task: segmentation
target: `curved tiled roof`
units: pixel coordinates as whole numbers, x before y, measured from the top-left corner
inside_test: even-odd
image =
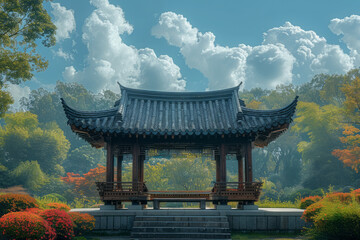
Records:
[[[198,135],[240,133],[239,134],[263,131],[291,122],[297,103],[297,96],[291,104],[283,108],[274,110],[254,110],[245,107],[238,95],[239,86],[223,90],[203,92],[166,92],[132,89],[121,86],[121,99],[116,102],[114,108],[102,111],[78,111],[68,106],[62,98],[62,102],[69,124],[82,129],[93,130],[97,132],[110,133],[150,134],[171,135]]]

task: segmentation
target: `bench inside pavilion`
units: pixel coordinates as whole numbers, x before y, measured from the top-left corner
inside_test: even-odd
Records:
[[[247,108],[238,95],[239,86],[222,90],[202,92],[167,92],[132,89],[120,85],[121,91],[121,98],[115,103],[113,108],[100,111],[82,111],[72,108],[62,99],[62,104],[72,130],[96,148],[105,148],[107,153],[106,162],[106,182],[97,182],[97,186],[101,200],[110,207],[114,206],[120,208],[122,202],[132,202],[133,207],[145,205],[150,201],[165,200],[193,201],[202,200],[211,202],[218,207],[226,205],[230,202],[238,202],[238,208],[251,207],[259,198],[262,182],[254,182],[252,164],[252,148],[266,146],[287,130],[294,114],[297,102],[297,97],[286,107],[274,110],[256,110]],[[178,149],[182,150],[197,149],[210,149],[216,164],[216,177],[212,191],[153,191],[147,188],[144,178],[144,163],[147,151],[153,149]],[[227,182],[226,169],[226,158],[228,154],[235,154],[238,162],[238,182]],[[122,182],[122,163],[124,154],[132,154],[132,182]]]

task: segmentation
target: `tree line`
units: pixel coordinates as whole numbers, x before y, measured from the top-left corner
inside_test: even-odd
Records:
[[[331,186],[339,189],[360,187],[359,165],[360,157],[360,137],[359,133],[360,115],[359,108],[360,104],[360,73],[358,68],[344,75],[317,75],[308,83],[298,86],[279,86],[273,90],[266,90],[259,88],[240,91],[240,98],[245,101],[247,107],[258,109],[272,109],[284,107],[298,95],[299,101],[293,123],[287,132],[266,147],[253,150],[254,177],[260,181],[264,181],[264,197],[292,199],[298,194],[307,195],[314,191]],[[0,169],[3,181],[0,181],[0,187],[5,188],[14,185],[23,185],[33,193],[39,195],[54,193],[72,192],[66,179],[67,173],[73,173],[72,179],[83,179],[84,175],[105,164],[105,155],[103,150],[93,148],[70,130],[59,99],[63,98],[73,107],[84,110],[97,110],[110,108],[121,96],[108,90],[96,95],[79,84],[58,82],[53,92],[42,89],[33,90],[28,98],[22,98],[21,105],[27,112],[6,113],[2,119],[0,134]],[[211,156],[185,152],[178,154],[162,152],[151,152],[148,157],[145,170],[145,180],[152,189],[208,190],[215,179],[215,169]],[[237,167],[233,157],[228,157],[228,175],[229,181],[237,179],[236,172]],[[131,180],[131,161],[129,157],[124,166],[124,179]],[[94,192],[95,187],[90,184]]]

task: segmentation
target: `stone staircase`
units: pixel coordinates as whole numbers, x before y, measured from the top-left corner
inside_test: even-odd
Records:
[[[169,215],[161,215],[161,209],[160,211],[148,212],[143,215],[137,216],[136,215],[131,234],[131,239],[136,240],[144,239],[148,240],[153,239],[159,239],[163,240],[168,239],[172,240],[177,239],[231,239],[231,235],[227,216],[221,215],[217,212],[204,213],[205,211],[190,212],[190,211],[169,212]]]

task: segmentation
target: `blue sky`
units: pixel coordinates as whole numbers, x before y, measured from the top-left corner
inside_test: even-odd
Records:
[[[21,85],[8,87],[16,99],[29,94],[30,90],[41,87],[51,90],[57,81],[80,82],[95,93],[107,89],[118,91],[117,81],[130,87],[171,91],[202,91],[231,87],[243,81],[245,88],[260,87],[271,89],[280,84],[299,84],[309,81],[313,75],[318,73],[341,74],[360,65],[360,1],[271,1],[267,0],[247,1],[223,1],[185,0],[181,1],[115,0],[56,0],[45,4],[58,28],[57,45],[51,48],[39,47],[39,52],[49,60],[49,68],[44,72],[36,73],[34,79]]]

